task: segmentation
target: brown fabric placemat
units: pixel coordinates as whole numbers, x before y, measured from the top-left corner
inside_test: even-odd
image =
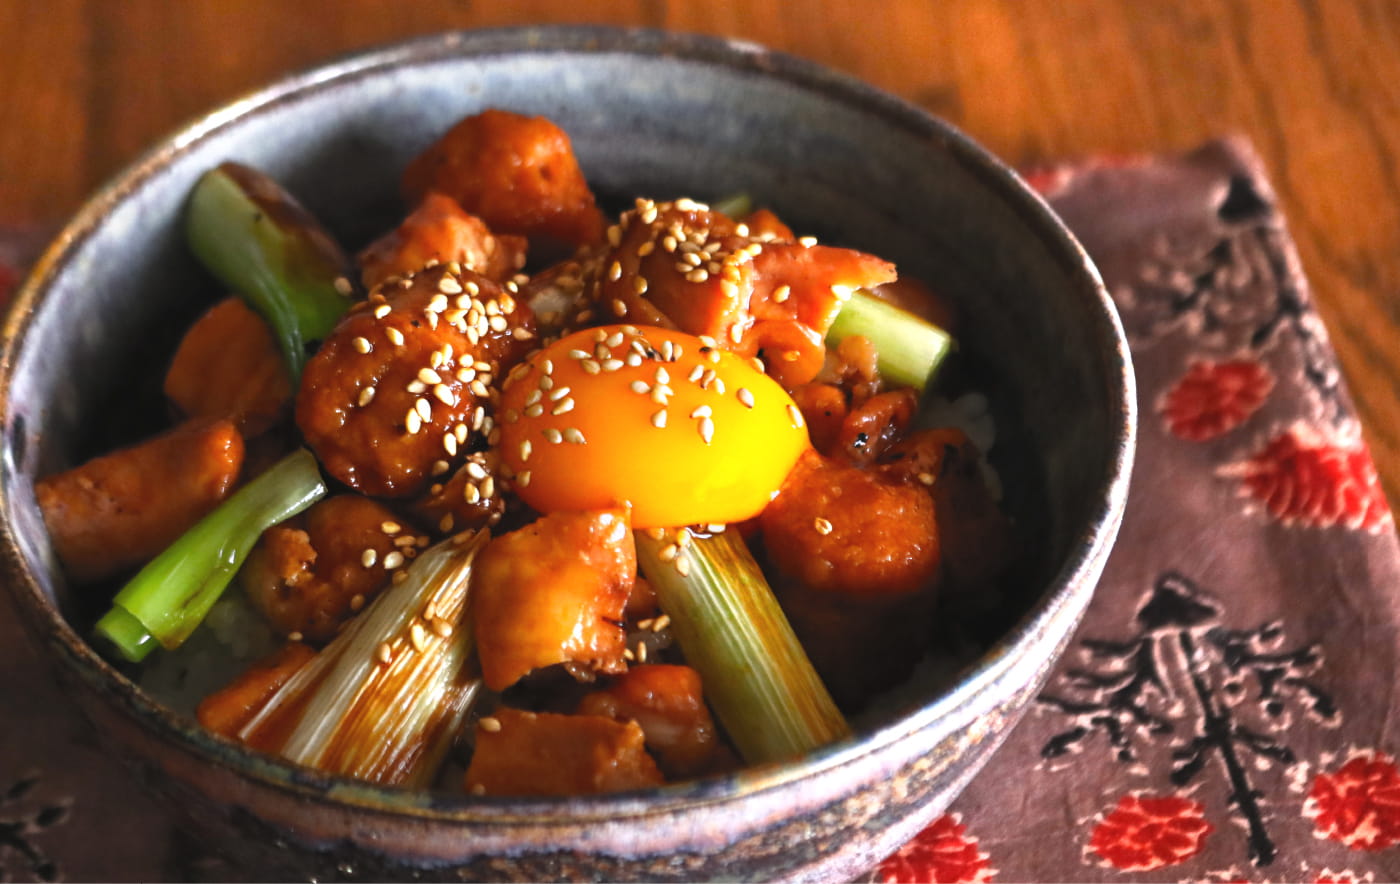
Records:
[[[1400,779],[1396,725],[1400,560],[1394,524],[1285,225],[1259,162],[1243,141],[1220,141],[1182,157],[1070,165],[1029,175],[1079,237],[1100,268],[1130,337],[1139,390],[1139,449],[1123,527],[1085,621],[1035,706],[952,809],[872,875],[883,881],[1392,881],[1400,879]]]
[[[1070,164],[1029,175],[1098,261],[1132,342],[1141,406],[1140,443],[1127,517],[1085,623],[1036,705],[952,809],[868,876],[879,881],[1379,881],[1400,879],[1400,770],[1395,722],[1400,543],[1336,364],[1266,178],[1247,144],[1222,140],[1182,157]],[[218,880],[242,873],[188,840],[104,750],[102,741],[59,693],[0,597],[0,798],[0,880]],[[32,232],[0,231],[0,289],[11,283],[39,240]]]

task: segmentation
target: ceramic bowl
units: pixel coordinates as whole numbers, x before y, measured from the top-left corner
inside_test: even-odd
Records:
[[[43,256],[6,318],[0,395],[3,436],[0,544],[6,582],[48,657],[109,745],[213,843],[278,876],[485,879],[848,879],[877,862],[939,814],[997,747],[1035,694],[1087,605],[1122,516],[1134,441],[1134,384],[1122,330],[1093,265],[1060,221],[1009,169],[959,132],[918,109],[839,74],[752,45],[656,32],[577,28],[530,28],[446,34],[373,51],[296,75],[214,112],[158,145],[92,198]],[[638,793],[553,800],[486,798],[396,790],[326,776],[243,750],[158,705],[86,644],[81,617],[49,549],[32,490],[35,478],[80,462],[120,435],[112,426],[159,418],[158,379],[181,330],[216,294],[183,245],[178,219],[189,188],[203,170],[228,158],[250,163],[278,177],[353,248],[390,226],[401,212],[395,182],[406,161],[460,117],[489,106],[548,116],[569,132],[586,174],[602,197],[757,194],[802,232],[881,254],[956,299],[964,319],[963,352],[984,368],[1024,469],[1009,468],[1007,485],[1024,492],[1019,517],[1043,543],[998,637],[951,682],[913,685],[900,712],[802,760]]]

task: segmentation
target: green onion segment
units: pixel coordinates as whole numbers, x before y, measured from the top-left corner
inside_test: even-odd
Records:
[[[97,634],[112,644],[126,659],[138,663],[158,644],[170,649],[178,647],[196,628],[225,589],[264,530],[304,510],[327,493],[316,460],[306,449],[298,449],[225,500],[147,565],[116,594],[111,610],[96,623]]]
[[[232,291],[236,292],[271,324],[294,381],[298,380],[307,357],[307,344],[324,339],[351,304],[350,263],[338,245],[303,207],[275,181],[254,169],[234,163],[224,163],[201,176],[191,193],[186,216],[186,236],[193,251],[203,264]]]
[[[695,536],[668,561],[662,556],[672,541],[639,530],[635,534],[639,566],[656,591],[660,607],[671,619],[673,632],[689,664],[699,671],[709,703],[746,763],[753,764],[788,760],[850,735],[849,727],[808,659],[757,564],[736,529],[713,535]]]
[[[952,350],[955,342],[947,332],[916,315],[861,290],[857,290],[846,300],[825,336],[828,345],[834,347],[847,337],[859,335],[870,339],[878,355],[878,367],[882,376],[894,385],[911,387],[922,393],[931,382],[937,369]]]

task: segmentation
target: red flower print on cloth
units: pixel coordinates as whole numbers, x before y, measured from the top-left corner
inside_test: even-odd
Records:
[[[1122,797],[1116,808],[1101,819],[1094,829],[1088,847],[1113,868],[1125,871],[1149,871],[1181,863],[1201,852],[1206,836],[1214,829],[1204,818],[1202,804],[1179,796],[1154,796],[1129,794]]]
[[[989,857],[978,849],[978,839],[968,836],[958,814],[945,814],[937,819],[897,852],[886,859],[877,869],[876,880],[885,884],[912,884],[916,882],[939,882],[943,884],[973,884],[992,881],[996,870],[989,868]]]
[[[1393,760],[1382,753],[1364,752],[1355,755],[1334,772],[1318,774],[1304,805],[1304,814],[1314,820],[1316,835],[1342,843],[1351,849],[1373,851],[1400,844],[1400,771]]]
[[[1304,425],[1297,425],[1272,439],[1261,451],[1244,461],[1221,468],[1220,475],[1240,478],[1242,483],[1240,493],[1261,503],[1273,517],[1285,523],[1324,528],[1339,524],[1351,529],[1377,531],[1392,519],[1376,469],[1362,441],[1332,439]]]
[[[1163,396],[1158,409],[1164,414],[1170,433],[1189,441],[1204,441],[1224,434],[1244,423],[1263,403],[1274,386],[1275,380],[1267,368],[1255,361],[1238,360],[1225,362],[1195,361],[1174,387]]]
[[[1335,871],[1329,868],[1324,868],[1313,880],[1315,884],[1368,884],[1374,880],[1374,873],[1368,872],[1360,876],[1351,870],[1343,870]]]

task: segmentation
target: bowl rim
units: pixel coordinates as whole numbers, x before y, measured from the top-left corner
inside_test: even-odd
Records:
[[[89,198],[43,252],[14,296],[0,329],[0,418],[9,426],[15,355],[24,345],[31,318],[57,276],[114,206],[126,200],[171,160],[238,122],[345,82],[373,77],[381,71],[504,54],[588,53],[664,57],[784,80],[798,87],[872,114],[910,133],[939,142],[960,169],[972,175],[1017,213],[1074,285],[1095,299],[1113,387],[1114,455],[1096,486],[1098,502],[1066,557],[1030,608],[941,694],[895,720],[791,762],[744,768],[731,774],[631,792],[543,799],[439,793],[378,785],[312,770],[249,749],[211,733],[151,698],[98,654],[42,594],[14,535],[10,487],[0,488],[0,554],[10,591],[33,633],[58,652],[63,670],[117,701],[124,713],[161,738],[173,739],[206,762],[301,798],[458,824],[547,819],[555,823],[627,818],[728,801],[774,790],[884,753],[958,709],[1019,664],[1010,651],[1065,615],[1077,623],[1090,594],[1070,592],[1077,583],[1096,581],[1114,541],[1125,505],[1135,451],[1137,402],[1134,375],[1125,335],[1112,301],[1086,251],[1049,206],[1012,169],[953,126],[910,103],[834,69],[750,42],[694,33],[594,25],[543,25],[442,32],[350,53],[282,77],[198,117],[147,149]]]

